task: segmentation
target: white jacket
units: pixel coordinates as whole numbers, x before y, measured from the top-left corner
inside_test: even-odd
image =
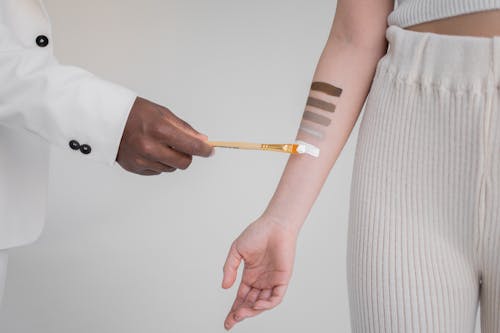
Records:
[[[123,130],[136,95],[134,92],[101,79],[79,68],[59,64],[53,54],[53,42],[49,19],[41,0],[0,0],[0,249],[23,245],[35,241],[40,234],[45,220],[46,210],[50,144],[110,166],[114,165]]]

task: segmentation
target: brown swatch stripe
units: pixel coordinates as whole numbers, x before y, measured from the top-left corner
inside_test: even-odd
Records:
[[[329,84],[324,82],[313,82],[311,86],[311,90],[315,91],[319,91],[335,97],[340,97],[342,93],[342,89]]]
[[[321,109],[328,112],[335,112],[336,107],[335,105],[324,101],[313,97],[309,97],[307,103],[308,106],[310,106]]]
[[[303,119],[307,120],[326,127],[330,125],[332,120],[330,118],[314,113],[309,111],[305,111],[303,115]]]

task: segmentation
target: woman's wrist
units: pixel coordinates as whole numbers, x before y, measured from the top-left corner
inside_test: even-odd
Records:
[[[264,213],[261,217],[260,220],[264,223],[270,226],[270,227],[277,228],[281,231],[288,234],[292,237],[297,238],[303,223],[302,223],[291,218],[280,216],[273,215],[268,213]]]

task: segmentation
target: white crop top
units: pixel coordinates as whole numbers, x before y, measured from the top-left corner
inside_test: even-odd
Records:
[[[388,24],[398,26],[403,28],[417,24],[439,19],[487,10],[500,9],[500,0],[398,0],[396,8],[388,15]]]

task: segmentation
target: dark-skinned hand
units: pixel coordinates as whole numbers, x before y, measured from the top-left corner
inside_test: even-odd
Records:
[[[207,137],[193,129],[190,125],[176,116],[168,109],[142,98],[138,97],[135,102],[129,114],[122,137],[116,160],[124,169],[130,172],[142,175],[156,175],[166,172],[172,172],[178,169],[187,169],[191,163],[193,156],[210,157],[213,153],[213,149],[207,142]]]

